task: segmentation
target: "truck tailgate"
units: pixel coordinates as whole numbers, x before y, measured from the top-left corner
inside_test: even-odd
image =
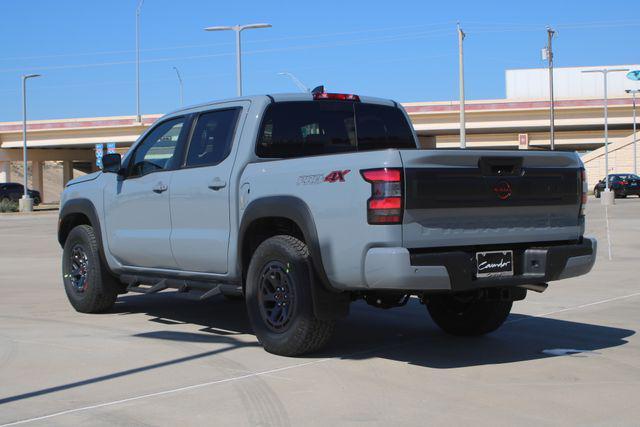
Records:
[[[581,191],[580,170],[583,165],[576,154],[567,152],[470,150],[402,150],[400,154],[403,162],[405,182],[405,208],[403,224],[403,245],[408,248],[441,247],[577,240],[582,235],[584,223],[580,215]]]

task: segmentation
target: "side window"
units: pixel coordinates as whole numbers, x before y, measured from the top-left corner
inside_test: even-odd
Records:
[[[141,176],[152,172],[166,169],[170,166],[175,153],[178,141],[184,125],[185,118],[177,118],[163,123],[159,125],[148,134],[142,142],[136,149],[133,159],[130,176]]]
[[[189,145],[185,163],[187,167],[214,165],[219,163],[226,158],[230,151],[238,117],[241,108],[232,108],[234,109],[219,110],[200,114],[197,120]]]

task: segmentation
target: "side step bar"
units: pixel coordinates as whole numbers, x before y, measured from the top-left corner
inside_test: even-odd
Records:
[[[127,291],[140,293],[147,294],[157,293],[158,292],[168,288],[167,281],[166,279],[163,279],[151,286],[146,286],[136,282],[132,282],[127,286]]]
[[[178,279],[160,279],[156,277],[152,277],[133,275],[124,275],[120,277],[121,281],[128,283],[127,292],[134,292],[144,294],[151,294],[159,292],[169,288],[176,289],[180,292],[188,292],[192,290],[203,291],[203,294],[199,296],[199,300],[204,300],[222,294],[233,296],[242,296],[242,287],[235,284],[216,283]]]

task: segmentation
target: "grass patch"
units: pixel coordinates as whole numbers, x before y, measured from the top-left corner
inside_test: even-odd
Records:
[[[19,208],[18,203],[10,200],[4,200],[0,201],[0,213],[13,212],[18,212]]]

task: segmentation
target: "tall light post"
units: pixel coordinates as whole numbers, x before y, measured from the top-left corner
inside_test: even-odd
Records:
[[[27,112],[26,81],[31,78],[36,78],[42,76],[39,74],[32,74],[28,75],[23,75],[22,78],[23,123],[23,171],[24,181],[23,179],[24,191],[23,196],[19,203],[20,207],[20,211],[24,212],[33,210],[33,201],[28,194],[28,166],[27,143]]]
[[[638,175],[637,174],[637,146],[636,123],[636,93],[640,93],[640,89],[633,89],[625,91],[633,94],[633,147],[634,169],[634,174]],[[634,70],[627,73],[627,78],[631,80],[636,82],[640,80],[640,70]]]
[[[625,72],[630,70],[628,69],[596,69],[592,70],[583,70],[582,73],[600,73],[603,75],[604,89],[604,126],[605,148],[605,192],[603,193],[602,202],[604,204],[613,204],[615,200],[614,195],[610,190],[609,185],[608,147],[608,104],[607,79],[608,73],[615,72]]]
[[[310,92],[309,88],[300,81],[296,76],[289,72],[279,72],[278,75],[284,76],[290,78],[292,81],[301,91],[306,92]]]
[[[145,0],[139,0],[136,10],[136,119],[138,123],[141,123],[140,96],[140,24],[139,24],[141,9]]]
[[[270,28],[273,25],[266,23],[257,23],[255,24],[229,26],[218,26],[208,27],[203,30],[208,31],[222,31],[231,30],[236,32],[236,52],[237,96],[242,96],[242,81],[241,58],[241,31],[248,29]]]
[[[548,41],[545,53],[548,64],[549,82],[550,104],[550,149],[554,151],[555,145],[555,116],[554,93],[553,82],[554,84],[553,73],[553,56],[552,43],[555,32],[552,28],[548,27],[547,28]]]
[[[180,73],[177,67],[174,66],[173,69],[175,70],[179,84],[179,88],[180,104],[181,108],[184,104],[183,93],[183,81],[181,77]]]
[[[465,101],[464,78],[463,46],[463,41],[465,37],[465,33],[463,32],[459,23],[457,25],[459,56],[459,87],[460,99],[459,103],[460,117],[460,148],[466,148],[466,132],[465,109]]]

